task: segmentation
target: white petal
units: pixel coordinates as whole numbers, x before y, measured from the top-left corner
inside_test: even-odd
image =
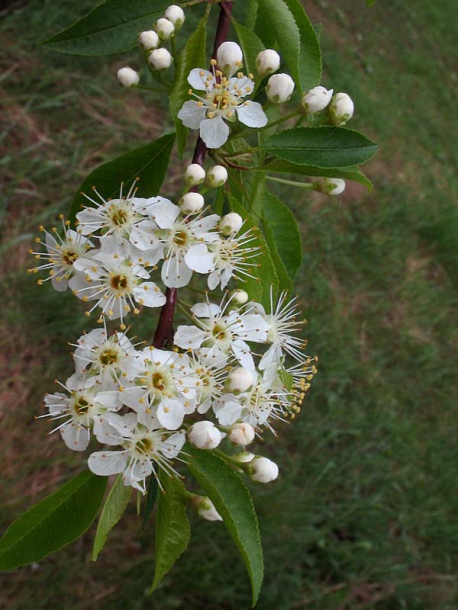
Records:
[[[51,282],[53,287],[56,291],[61,292],[65,291],[68,287],[68,279],[61,273],[57,273],[52,277]]]
[[[176,219],[180,213],[180,208],[168,200],[164,199],[164,200],[157,204],[152,206],[149,211],[152,219],[161,229],[172,229],[174,225]]]
[[[198,129],[206,117],[207,109],[205,106],[199,106],[197,102],[193,101],[186,101],[183,105],[177,116],[183,123],[187,127],[191,129]]]
[[[263,355],[259,364],[259,369],[262,370],[267,369],[273,365],[279,366],[282,356],[282,350],[280,346],[274,343]]]
[[[240,404],[234,401],[227,401],[221,409],[218,409],[216,416],[221,426],[229,426],[235,423],[241,416],[243,408]]]
[[[229,78],[229,91],[239,90],[241,94],[239,92],[239,97],[244,97],[252,93],[254,89],[254,82],[250,79],[245,76],[241,78],[235,77]]]
[[[256,102],[248,101],[243,104],[235,108],[239,121],[249,127],[258,128],[267,125],[268,119],[262,108],[262,106]]]
[[[208,276],[207,283],[208,287],[210,290],[214,290],[218,285],[220,282],[221,278],[221,274],[219,270],[218,269],[214,271]]]
[[[140,286],[136,286],[132,291],[135,299],[141,304],[147,307],[160,307],[164,305],[166,301],[166,297],[153,282],[143,282]]]
[[[115,411],[121,408],[122,402],[118,391],[102,391],[97,393],[94,402],[95,402],[110,410],[114,410]]]
[[[161,425],[168,430],[175,430],[179,428],[183,422],[184,416],[184,406],[179,400],[166,398],[162,401],[157,410],[156,416]]]
[[[119,432],[115,427],[111,425],[110,421],[104,416],[93,416],[93,430],[94,434],[99,442],[104,444],[113,445],[120,445],[122,442]]]
[[[219,148],[227,141],[230,131],[228,126],[220,116],[215,118],[202,120],[200,124],[200,136],[208,148],[213,149]]]
[[[186,254],[184,258],[186,263],[189,268],[196,272],[206,274],[214,270],[215,265],[214,262],[214,255],[210,252],[208,250],[205,244],[201,243],[191,247]]]
[[[200,91],[209,90],[213,88],[215,81],[213,74],[207,70],[196,68],[192,69],[187,79],[189,84],[195,89]]]
[[[180,451],[184,444],[186,439],[184,431],[180,431],[173,434],[165,441],[161,444],[160,451],[165,456],[170,459],[176,457]]]
[[[236,358],[242,366],[252,370],[254,369],[254,362],[248,345],[244,341],[240,340],[232,341],[231,348]]]
[[[60,429],[61,435],[67,447],[75,451],[83,451],[88,447],[90,436],[89,430],[87,428],[76,422],[71,422],[64,426]]]
[[[102,476],[107,476],[123,472],[127,465],[128,451],[124,450],[125,451],[115,451],[97,452],[93,453],[89,456],[88,463],[89,469],[95,474]]]
[[[174,336],[174,343],[175,345],[184,349],[191,348],[199,348],[207,337],[207,333],[204,331],[194,326],[185,326],[181,325],[183,326],[178,326],[177,330]]]
[[[171,258],[164,261],[161,272],[162,280],[167,287],[179,288],[187,285],[192,277],[192,271],[186,264],[185,260],[179,256],[172,256]]]
[[[200,318],[213,318],[217,316],[221,312],[221,308],[217,305],[212,303],[197,303],[191,307],[191,312],[195,315]]]

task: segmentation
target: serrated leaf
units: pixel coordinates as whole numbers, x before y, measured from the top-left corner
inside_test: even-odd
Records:
[[[97,529],[92,552],[91,559],[95,562],[99,554],[103,548],[107,540],[108,535],[113,528],[119,521],[124,513],[131,496],[132,487],[123,485],[122,475],[118,475],[115,480],[106,499],[105,503],[102,510]]]
[[[366,162],[376,151],[378,147],[375,143],[356,131],[340,127],[325,127],[312,128],[300,127],[287,130],[273,135],[262,146],[265,151],[285,160],[297,164],[312,165],[316,167],[326,168],[346,167]]]
[[[185,147],[188,131],[180,119],[177,119],[177,115],[183,105],[189,98],[188,90],[190,86],[187,81],[190,71],[194,68],[206,68],[206,29],[208,18],[207,12],[193,33],[188,40],[180,55],[177,63],[174,84],[169,96],[169,108],[177,130],[177,144],[179,155],[181,156]]]
[[[233,20],[233,24],[243,52],[245,71],[247,74],[256,72],[256,56],[265,49],[264,45],[257,35],[251,30]]]
[[[188,465],[191,473],[214,504],[230,534],[234,540],[241,554],[249,575],[252,589],[252,598],[254,607],[259,596],[263,578],[263,559],[259,529],[256,515],[250,494],[239,475],[223,460],[212,452],[198,449],[188,445],[186,451],[192,457]]]
[[[21,566],[37,562],[49,555],[74,541],[87,531],[94,519],[102,501],[107,481],[106,477],[99,477],[86,470],[68,482],[61,488],[32,507],[12,524],[0,540],[0,570],[8,570]]]
[[[83,194],[93,197],[92,188],[95,187],[105,200],[119,196],[121,182],[123,182],[123,191],[125,195],[137,177],[139,178],[137,185],[137,197],[152,197],[158,194],[168,168],[169,159],[175,138],[175,134],[168,134],[147,145],[133,150],[114,159],[98,167],[84,180],[72,203],[69,214],[69,219],[73,222],[82,205],[90,207],[91,203]]]
[[[190,540],[190,527],[186,512],[187,494],[185,486],[178,477],[171,477],[161,469],[159,474],[163,492],[158,495],[157,504],[156,531],[155,573],[151,592],[155,589],[164,576],[171,568],[185,550]]]
[[[105,0],[89,13],[67,28],[42,42],[42,44],[58,52],[77,55],[90,56],[99,56],[122,52],[132,48],[138,44],[137,38],[140,31],[150,29],[153,23],[164,11],[170,4],[169,0],[109,0]]]

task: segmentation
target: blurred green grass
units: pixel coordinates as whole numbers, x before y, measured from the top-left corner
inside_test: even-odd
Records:
[[[458,526],[457,369],[458,208],[456,95],[458,76],[452,0],[434,4],[421,0],[412,5],[396,0],[367,9],[362,1],[344,0],[336,3],[321,1],[306,6],[314,23],[323,22],[324,85],[352,94],[357,110],[351,125],[380,141],[380,153],[366,168],[375,186],[372,194],[353,184],[339,200],[279,189],[278,194],[293,206],[303,229],[304,265],[296,286],[308,316],[309,351],[320,356],[319,371],[302,412],[293,425],[279,430],[279,440],[260,448],[279,462],[283,476],[272,486],[252,488],[261,522],[266,559],[266,578],[259,606],[261,610],[309,608],[316,610],[452,610],[458,606],[457,569]],[[69,454],[56,436],[46,437],[47,425],[33,421],[43,393],[72,370],[66,342],[75,340],[87,323],[78,304],[35,283],[23,270],[31,264],[27,252],[38,224],[49,224],[67,207],[80,182],[95,165],[159,135],[164,125],[160,109],[166,101],[119,89],[113,74],[127,58],[85,59],[55,55],[35,45],[92,6],[93,2],[33,0],[3,15],[0,25],[0,115],[2,256],[1,423],[3,431],[0,518],[5,527],[21,511],[81,468],[81,457]],[[11,610],[57,608],[108,610],[236,609],[250,607],[249,586],[239,557],[220,525],[194,520],[191,547],[152,598],[146,595],[153,573],[152,527],[140,534],[133,510],[116,529],[98,563],[90,564],[91,532],[76,544],[39,564],[1,576],[0,606]],[[173,179],[166,185],[172,195],[175,183]]]

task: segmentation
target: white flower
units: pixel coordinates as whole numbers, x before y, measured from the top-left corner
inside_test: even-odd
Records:
[[[213,62],[213,73],[202,69],[192,69],[187,80],[195,90],[206,92],[202,96],[189,92],[197,99],[185,102],[177,116],[187,128],[200,130],[200,136],[208,148],[219,148],[226,142],[229,136],[229,127],[225,122],[238,120],[249,127],[258,128],[267,125],[267,117],[259,103],[251,101],[243,101],[244,98],[252,93],[254,89],[254,84],[252,80],[240,73],[235,77],[228,79],[215,69],[215,65]]]
[[[183,24],[185,20],[185,15],[183,11],[180,6],[174,5],[170,5],[165,12],[165,17],[174,24],[176,30],[178,30]]]
[[[223,290],[227,285],[231,278],[242,280],[247,277],[252,278],[250,269],[257,265],[251,261],[261,253],[259,247],[251,247],[247,245],[254,240],[252,233],[248,231],[237,237],[233,237],[224,239],[209,245],[209,248],[213,255],[214,266],[214,270],[209,274],[207,283],[210,290],[214,290],[219,284]],[[238,304],[235,300],[233,304]]]
[[[228,174],[227,169],[223,166],[219,165],[215,165],[207,172],[206,181],[206,185],[211,188],[217,188],[223,186],[226,182],[228,178]]]
[[[233,425],[228,435],[228,439],[233,443],[237,445],[245,446],[249,444],[254,441],[255,435],[255,431],[252,425],[246,422],[241,422]]]
[[[210,450],[216,448],[220,443],[225,434],[221,432],[211,421],[201,421],[192,425],[187,432],[187,436],[190,443],[196,447],[202,449],[208,449]]]
[[[235,235],[241,228],[243,224],[243,219],[238,213],[234,212],[230,212],[221,218],[219,225],[220,230],[222,234],[226,236]]]
[[[242,367],[238,367],[230,371],[227,377],[226,381],[225,386],[228,392],[237,393],[246,392],[252,385],[254,381],[254,377],[252,371],[246,368]]]
[[[171,65],[173,60],[172,56],[168,50],[164,48],[159,48],[152,51],[149,55],[148,60],[154,69],[159,70],[163,70],[169,68]]]
[[[317,86],[306,92],[302,95],[301,105],[305,112],[312,114],[317,113],[326,108],[331,100],[333,94],[333,90],[328,90],[321,86]]]
[[[215,507],[211,500],[207,497],[201,496],[194,494],[188,492],[188,494],[191,506],[195,509],[200,516],[205,519],[211,521],[222,521],[221,515],[217,512]]]
[[[216,59],[218,66],[225,75],[230,77],[242,67],[243,61],[243,54],[239,45],[233,42],[224,42],[218,47]]]
[[[163,40],[168,40],[174,35],[175,31],[175,27],[173,23],[169,19],[165,18],[160,18],[156,23],[156,30],[159,36]]]
[[[266,95],[271,102],[277,104],[283,103],[289,100],[294,90],[295,86],[294,82],[290,76],[286,74],[275,74],[269,78],[266,88]]]
[[[346,184],[343,179],[322,177],[314,180],[313,185],[314,190],[326,193],[330,195],[340,195],[345,189]]]
[[[179,207],[184,214],[193,215],[199,213],[203,208],[205,204],[204,198],[201,194],[194,192],[187,192],[181,199],[179,203]]]
[[[195,163],[191,163],[193,164],[188,165],[185,171],[184,177],[186,182],[188,186],[195,186],[202,183],[206,177],[206,173],[204,168],[200,165]]]
[[[353,116],[354,110],[354,103],[348,94],[341,92],[334,95],[329,106],[329,116],[331,124],[337,126],[344,125]]]
[[[280,56],[276,51],[271,49],[267,49],[259,53],[256,59],[256,66],[258,73],[261,77],[264,77],[275,72],[279,69],[280,65]]]
[[[248,464],[247,471],[252,480],[262,483],[268,483],[274,480],[278,477],[279,471],[278,466],[271,460],[265,457],[257,456]]]
[[[146,50],[152,50],[157,48],[159,44],[159,38],[157,33],[153,30],[148,30],[140,33],[138,39],[139,37],[139,42],[142,47]]]
[[[231,304],[234,305],[239,306],[243,305],[247,303],[249,299],[249,296],[247,292],[241,289],[235,289],[231,294]]]
[[[121,86],[128,88],[136,86],[139,83],[140,77],[139,73],[129,67],[122,67],[117,72],[117,79]]]

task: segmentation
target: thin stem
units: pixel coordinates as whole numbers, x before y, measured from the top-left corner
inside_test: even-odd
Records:
[[[313,184],[311,183],[304,183],[285,179],[273,177],[274,176],[266,176],[266,179],[272,181],[280,183],[307,189],[313,189]]]

